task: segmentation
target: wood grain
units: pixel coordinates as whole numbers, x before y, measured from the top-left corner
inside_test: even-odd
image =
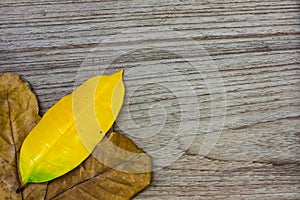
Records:
[[[143,0],[55,1],[50,0],[38,1],[24,0],[20,1],[2,0],[0,4],[0,73],[12,71],[20,74],[31,83],[33,89],[38,96],[42,114],[63,96],[71,92],[75,86],[92,75],[103,72],[109,73],[125,67],[125,84],[129,91],[135,91],[129,98],[129,116],[123,115],[118,119],[125,127],[115,126],[127,134],[141,147],[150,153],[166,145],[175,136],[179,143],[178,150],[185,153],[175,162],[154,172],[154,179],[150,187],[134,198],[137,199],[300,199],[300,134],[299,130],[300,122],[299,26],[299,0],[272,0],[268,1],[250,0],[211,0],[201,1],[189,0],[147,1]],[[225,121],[221,135],[213,149],[204,159],[199,152],[205,137],[214,136],[218,122],[210,119],[222,119],[225,115]],[[175,134],[185,113],[196,108],[201,112],[199,117],[192,117],[187,121],[200,124],[198,128],[179,136]],[[226,105],[222,99],[222,94],[212,94],[208,87],[207,83],[217,86],[219,80],[212,73],[213,67],[218,67],[226,94]],[[154,137],[134,137],[125,125],[133,121],[142,129],[146,127],[154,132]],[[189,65],[187,61],[197,63],[203,71],[199,72],[196,67]],[[156,130],[160,125],[155,119],[165,120],[161,131]],[[190,48],[191,41],[195,42],[201,50]],[[194,137],[192,145],[186,145],[191,137]],[[171,85],[168,89],[164,84],[169,81]],[[196,97],[197,103],[193,102],[191,97]],[[101,64],[109,62],[108,68]],[[178,72],[184,79],[177,77]],[[156,49],[157,45],[165,49]],[[226,113],[222,112],[222,108],[226,108]],[[137,70],[135,74],[129,70]],[[155,106],[162,106],[161,110]]]

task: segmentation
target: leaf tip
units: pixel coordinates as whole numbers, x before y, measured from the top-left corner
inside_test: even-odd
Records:
[[[122,77],[124,74],[124,69],[121,69],[119,72],[121,75]]]

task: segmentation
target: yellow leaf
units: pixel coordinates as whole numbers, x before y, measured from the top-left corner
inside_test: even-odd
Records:
[[[80,86],[71,94],[66,96],[56,103],[53,107],[48,110],[41,120],[27,136],[22,145],[20,154],[19,167],[22,179],[22,186],[29,182],[46,182],[62,175],[73,169],[86,159],[111,127],[115,120],[123,102],[124,94],[124,87],[122,79],[123,70],[109,76],[97,76],[90,79]]]

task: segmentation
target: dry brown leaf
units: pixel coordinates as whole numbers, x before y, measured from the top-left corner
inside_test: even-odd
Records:
[[[2,112],[0,119],[0,145],[1,150],[0,159],[1,165],[0,174],[2,181],[0,184],[0,195],[5,199],[24,199],[51,200],[65,199],[69,200],[76,199],[97,199],[122,200],[129,199],[149,185],[151,181],[151,161],[150,157],[125,136],[119,133],[113,132],[108,134],[97,146],[93,154],[77,168],[63,176],[54,180],[48,184],[29,184],[22,193],[18,194],[15,191],[19,185],[19,179],[17,171],[17,155],[23,140],[39,119],[37,101],[35,96],[29,89],[28,84],[22,81],[19,76],[11,73],[5,73],[0,78],[0,108]]]
[[[139,148],[129,139],[125,136],[116,132],[112,132],[105,137],[97,146],[92,156],[91,156],[83,163],[79,167],[65,175],[49,183],[46,199],[61,200],[66,199],[70,200],[81,199],[122,200],[129,199],[149,185],[151,181],[151,160],[149,156]],[[102,160],[100,162],[96,158]]]
[[[38,115],[38,105],[37,100],[33,92],[29,88],[29,84],[21,80],[21,79],[18,75],[11,73],[6,73],[0,76],[0,174],[1,178],[0,187],[0,193],[1,199],[33,199],[42,198],[45,194],[46,184],[32,185],[34,184],[29,185],[22,193],[15,193],[20,184],[18,175],[17,160],[20,148],[23,140],[40,119]]]

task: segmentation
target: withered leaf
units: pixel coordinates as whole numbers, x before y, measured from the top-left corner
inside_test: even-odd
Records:
[[[17,164],[20,148],[23,141],[26,136],[39,120],[38,111],[38,105],[37,100],[33,92],[29,88],[29,84],[21,80],[21,79],[18,75],[11,73],[6,73],[0,76],[0,175],[1,179],[0,186],[0,193],[1,199],[41,199],[45,194],[46,184],[32,185],[34,184],[29,185],[22,193],[16,193],[16,191],[19,186],[19,178]]]
[[[151,170],[151,160],[149,156],[139,148],[129,139],[125,136],[116,132],[112,132],[107,135],[97,146],[92,156],[91,156],[76,169],[61,177],[49,183],[47,194],[45,199],[50,200],[68,199],[69,200],[86,199],[121,200],[129,199],[149,185],[152,177]]]
[[[1,198],[12,199],[21,199],[52,200],[65,199],[69,200],[76,199],[98,199],[121,200],[129,199],[149,185],[152,177],[151,170],[151,159],[144,151],[136,146],[132,141],[122,134],[115,132],[109,133],[97,146],[93,154],[78,167],[65,175],[52,181],[48,184],[29,184],[22,193],[18,194],[15,192],[20,183],[19,182],[17,163],[18,153],[23,140],[39,119],[37,101],[35,95],[30,91],[27,83],[22,81],[19,76],[11,73],[5,73],[0,78],[0,108],[1,112],[0,121],[0,159],[1,165],[0,174],[2,181],[0,184],[0,192]]]

